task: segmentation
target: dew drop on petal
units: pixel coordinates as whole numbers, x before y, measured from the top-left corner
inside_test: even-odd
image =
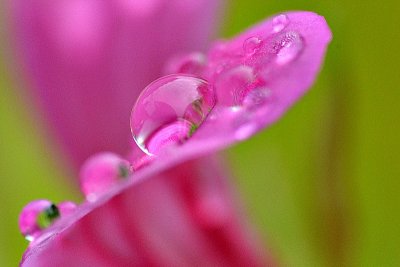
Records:
[[[273,26],[273,31],[274,33],[278,33],[282,31],[282,30],[286,28],[286,27],[289,23],[289,19],[286,14],[281,14],[274,17],[272,22]]]
[[[101,194],[107,191],[119,181],[129,177],[132,171],[131,170],[130,164],[128,161],[113,153],[108,152],[104,152],[95,155],[89,158],[83,165],[80,172],[80,181],[81,189],[85,196],[88,201],[93,201],[97,199]]]
[[[251,37],[247,39],[246,39],[243,44],[243,50],[245,55],[252,55],[260,48],[262,44],[262,40],[258,37]]]
[[[161,78],[155,81],[146,87],[139,97],[132,111],[131,118],[131,130],[135,141],[140,148],[148,155],[157,155],[164,149],[175,145],[183,143],[191,137],[201,125],[208,115],[214,106],[216,101],[213,87],[205,80],[192,76],[180,74],[173,74]]]
[[[243,99],[246,94],[249,87],[255,80],[255,76],[252,68],[244,65],[240,65],[231,69],[226,70],[220,73],[215,82],[217,97],[219,104],[230,107],[234,108],[240,106],[242,103]]]
[[[52,224],[60,215],[59,209],[56,205],[51,202],[47,200],[37,200],[31,202],[24,207],[20,214],[19,219],[19,227],[21,232],[27,240],[32,241],[42,233],[42,231]]]
[[[263,87],[259,87],[261,88],[256,88],[250,91],[245,97],[243,101],[243,107],[250,111],[254,111],[260,109],[264,107],[270,103],[271,90],[269,88]]]
[[[207,59],[206,61],[206,56],[202,53],[198,52],[194,52],[189,54],[175,57],[171,60],[167,66],[166,71],[168,73],[181,73],[194,75],[199,76],[201,76],[206,65]]]
[[[303,41],[301,36],[296,32],[291,31],[286,33],[281,36],[280,37],[278,42],[276,46],[277,53],[276,56],[276,63],[279,65],[284,65],[292,61],[296,58],[297,58],[303,49]]]

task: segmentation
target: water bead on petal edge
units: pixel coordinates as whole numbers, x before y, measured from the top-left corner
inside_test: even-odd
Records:
[[[76,209],[76,204],[72,202],[63,202],[57,205],[48,200],[42,200],[33,201],[26,205],[22,210],[19,217],[19,227],[21,232],[25,237],[28,241],[32,241],[36,238],[40,236],[44,230],[53,224],[59,217],[66,216],[72,213]]]
[[[280,32],[284,29],[286,28],[286,27],[289,23],[289,19],[286,14],[281,14],[274,17],[272,22],[273,24],[273,32],[276,33]]]
[[[244,41],[243,46],[244,54],[247,55],[251,55],[259,49],[262,44],[262,40],[258,37],[254,37],[256,36],[248,38]]]
[[[180,74],[176,74],[163,77],[155,81],[146,87],[138,99],[132,111],[131,118],[131,129],[134,139],[137,144],[146,154],[153,155],[157,155],[164,149],[184,142],[192,136],[200,126],[215,105],[216,101],[213,87],[206,81],[200,78],[192,76]]]
[[[128,161],[113,153],[109,152],[102,152],[104,153],[99,153],[89,158],[83,165],[80,172],[80,179],[81,189],[85,196],[88,201],[94,201],[99,196],[110,189],[110,188],[121,180],[127,178],[132,172],[130,164]]]

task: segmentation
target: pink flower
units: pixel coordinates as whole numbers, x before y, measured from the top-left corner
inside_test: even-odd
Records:
[[[23,257],[22,266],[259,266],[274,265],[269,255],[261,250],[257,240],[238,210],[235,198],[218,163],[212,155],[217,151],[249,137],[278,119],[313,83],[332,35],[323,18],[310,12],[295,12],[277,16],[258,25],[230,41],[217,42],[204,56],[192,52],[175,57],[165,67],[166,72],[187,72],[165,77],[148,86],[139,97],[132,112],[131,125],[135,140],[146,154],[134,148],[130,156],[134,171],[128,178],[118,172],[120,165],[126,170],[126,161],[113,154],[96,156],[87,162],[81,172],[81,179],[88,200],[71,213],[54,220],[48,228],[40,229]],[[46,94],[56,83],[62,92],[74,85],[82,86],[93,80],[93,73],[101,74],[102,69],[92,73],[92,68],[102,66],[98,43],[104,46],[104,41],[91,29],[100,27],[86,24],[76,35],[91,39],[92,45],[78,39],[63,51],[69,57],[81,54],[89,59],[79,58],[71,73],[79,66],[87,71],[76,76],[66,74],[67,80],[47,76],[54,66],[60,66],[59,75],[70,62],[53,62],[53,58],[34,53],[28,60],[30,68],[37,67],[32,76],[39,88]],[[75,118],[72,114],[64,114],[73,125],[80,119],[85,123],[94,120],[101,124],[110,121],[97,115],[109,116],[104,109],[105,101],[99,104],[100,110],[83,100],[82,110],[93,116]],[[64,134],[66,122],[57,115],[53,120],[65,140],[78,133],[95,138],[98,129],[105,130],[111,125],[120,127],[121,121],[97,128],[81,129],[82,125]],[[124,12],[138,9],[147,20],[161,1],[152,1],[145,5],[133,4],[124,7]],[[71,3],[80,5],[78,14],[83,11],[82,18],[97,21],[89,17],[101,14],[101,4],[88,8],[79,1],[66,2],[67,9]],[[117,84],[123,88],[133,83],[126,73],[131,65],[126,62],[114,70],[122,77]],[[82,148],[64,141],[78,164],[84,155],[97,149],[79,153]],[[105,135],[124,144],[120,147],[110,147],[114,152],[127,147],[123,131]],[[27,26],[24,22],[19,29],[20,38],[26,38],[26,34],[37,32],[28,29],[42,23]],[[43,102],[58,99],[58,104],[64,103],[58,96],[49,94]],[[98,142],[89,142],[87,147],[104,147],[100,137]],[[69,110],[52,103],[48,103],[51,110]],[[150,62],[158,51],[152,50],[146,55]],[[135,30],[148,34],[150,30],[140,27]],[[37,34],[37,38],[48,41],[46,35]],[[104,95],[106,100],[120,91]],[[108,79],[98,86],[111,85]],[[119,45],[133,44],[127,39]],[[35,214],[43,214],[43,209],[35,210]],[[84,86],[74,92],[81,94]],[[100,187],[85,187],[86,183]],[[29,224],[38,224],[36,220],[30,220]],[[60,36],[62,45],[67,40]],[[86,99],[81,95],[74,100]],[[32,53],[25,48],[25,55]],[[182,5],[188,9],[194,2],[189,5]],[[117,1],[128,5],[128,1]],[[120,100],[127,101],[125,95]]]

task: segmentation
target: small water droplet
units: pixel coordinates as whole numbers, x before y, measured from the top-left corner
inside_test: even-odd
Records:
[[[291,31],[293,32],[288,32],[282,35],[277,45],[276,63],[279,65],[284,65],[292,61],[299,56],[300,53],[303,49],[303,41],[300,35],[296,32]]]
[[[146,87],[139,97],[132,111],[131,118],[131,128],[134,139],[138,146],[148,155],[157,155],[164,149],[174,145],[183,143],[191,137],[206,118],[214,106],[216,101],[213,87],[206,81],[197,77],[178,74],[163,77],[155,81]]]
[[[219,74],[215,82],[215,85],[217,94],[217,98],[220,104],[231,107],[240,106],[247,91],[249,87],[255,80],[255,76],[251,67],[243,65],[241,65],[234,68],[225,71]]]
[[[206,65],[207,60],[205,55],[202,53],[198,52],[194,52],[189,54],[173,58],[169,63],[167,67],[167,73],[179,73],[190,74],[198,76],[201,76]]]
[[[271,90],[265,87],[260,87],[262,88],[256,88],[250,91],[245,97],[243,101],[243,105],[246,109],[250,111],[254,111],[266,106],[269,102],[271,94]]]
[[[82,167],[80,174],[80,179],[81,189],[85,196],[88,201],[93,201],[97,199],[101,194],[107,191],[120,180],[129,177],[131,173],[130,163],[114,153],[104,152],[95,155],[91,157],[86,161]]]
[[[262,44],[262,40],[258,37],[251,37],[247,39],[246,39],[243,44],[243,50],[246,56],[247,55],[252,55],[260,48]]]
[[[36,238],[40,236],[44,230],[54,223],[59,217],[72,212],[72,211],[77,206],[71,202],[65,202],[62,204],[63,208],[61,208],[48,200],[35,200],[26,205],[22,210],[19,217],[19,227],[21,232],[25,237],[28,241],[32,241]],[[72,203],[75,206],[72,209]]]
[[[289,22],[289,18],[285,14],[281,14],[274,17],[272,22],[273,24],[273,31],[274,33],[278,33],[285,29]]]

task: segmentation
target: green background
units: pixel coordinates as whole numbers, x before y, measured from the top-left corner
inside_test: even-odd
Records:
[[[400,266],[400,140],[399,108],[400,104],[400,21],[399,16],[400,4],[396,1],[277,0],[273,1],[249,0],[231,0],[222,27],[223,36],[231,36],[252,24],[270,15],[287,10],[311,10],[325,16],[333,32],[334,39],[329,48],[324,67],[314,87],[280,122],[249,140],[228,150],[227,155],[235,174],[235,179],[246,205],[249,215],[259,228],[266,243],[280,259],[284,266]],[[44,125],[27,110],[29,99],[23,97],[11,74],[8,55],[2,48],[0,66],[0,266],[16,266],[27,244],[18,231],[17,218],[22,207],[31,200],[39,198],[51,199],[57,202],[65,199],[80,200],[79,195],[67,181],[67,175],[60,162],[55,161],[43,137]],[[0,49],[6,44],[7,37],[1,22]]]

